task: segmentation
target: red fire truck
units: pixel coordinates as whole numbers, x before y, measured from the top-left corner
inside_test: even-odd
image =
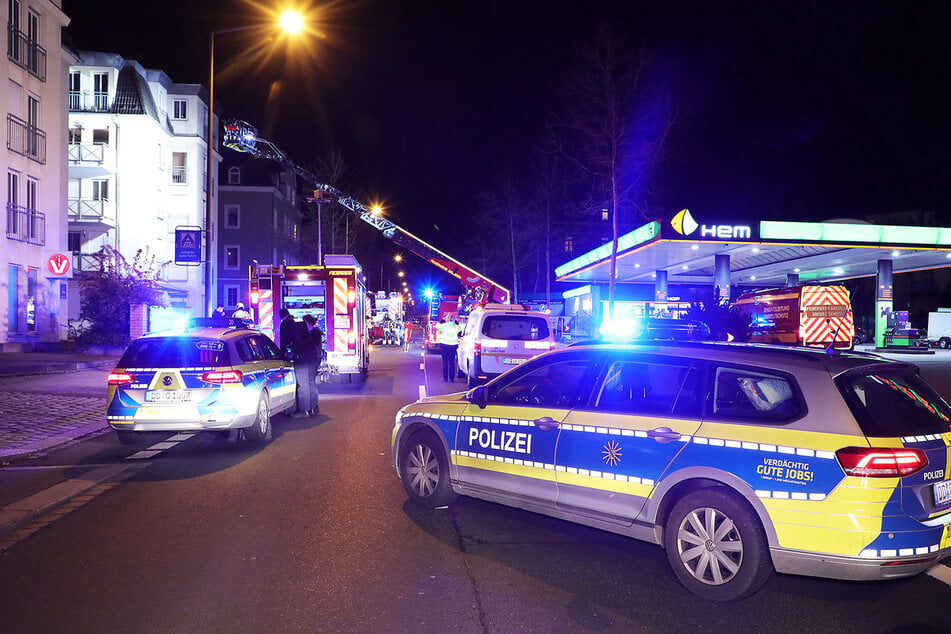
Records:
[[[849,293],[845,286],[838,285],[804,285],[792,287],[778,288],[742,294],[735,303],[741,314],[749,317],[750,322],[748,328],[749,341],[804,346],[817,346],[826,347],[834,341],[834,348],[852,348],[854,335],[854,325]]]
[[[253,317],[259,328],[283,347],[279,339],[278,311],[285,307],[298,321],[306,314],[312,314],[323,331],[327,358],[323,372],[330,375],[347,375],[349,379],[366,380],[369,364],[368,301],[365,278],[358,262],[351,255],[326,255],[323,265],[264,265],[252,262],[249,272]]]

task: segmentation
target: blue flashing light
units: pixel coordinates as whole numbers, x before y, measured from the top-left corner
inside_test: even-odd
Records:
[[[639,337],[643,334],[644,328],[643,320],[638,318],[616,318],[613,320],[606,320],[602,322],[599,328],[599,334],[603,340],[617,342],[630,341]]]
[[[435,291],[431,288],[428,288],[424,289],[423,294],[426,299],[432,299],[435,295]]]

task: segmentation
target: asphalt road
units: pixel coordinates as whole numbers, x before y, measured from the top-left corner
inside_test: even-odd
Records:
[[[420,370],[421,353],[377,348],[368,383],[325,386],[321,394],[321,415],[312,419],[277,418],[274,441],[263,449],[199,434],[144,460],[128,460],[142,448],[122,447],[108,434],[26,463],[20,471],[36,477],[69,476],[115,464],[131,466],[124,481],[95,488],[78,503],[46,520],[46,526],[0,552],[0,629],[11,632],[348,631],[605,632],[713,630],[922,632],[951,630],[947,585],[927,575],[891,582],[851,583],[776,574],[761,592],[744,601],[722,604],[708,603],[683,590],[675,580],[659,547],[522,511],[462,497],[450,510],[422,511],[410,505],[390,466],[390,433],[396,409],[418,397],[420,383],[431,393],[448,390],[439,375],[438,356],[425,356],[426,372]]]

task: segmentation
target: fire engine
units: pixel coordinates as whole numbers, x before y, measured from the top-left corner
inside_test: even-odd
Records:
[[[755,291],[741,295],[734,304],[744,316],[749,318],[748,335],[749,341],[804,346],[817,346],[824,347],[832,345],[836,348],[851,348],[853,344],[854,326],[849,293],[845,286],[837,285],[802,285],[798,286]]]
[[[273,265],[252,263],[249,272],[253,317],[259,328],[284,348],[280,340],[278,311],[285,307],[298,321],[306,314],[313,315],[324,334],[324,347],[327,354],[326,364],[321,364],[321,375],[324,380],[330,375],[347,375],[349,379],[366,380],[369,364],[368,300],[365,278],[360,265],[352,255],[326,255],[323,265]]]
[[[390,240],[458,279],[465,289],[465,293],[457,302],[457,311],[464,315],[475,306],[490,303],[510,304],[511,292],[496,282],[466,266],[445,253],[382,216],[379,209],[372,209],[361,202],[341,192],[331,185],[322,183],[311,173],[290,160],[282,151],[269,141],[259,138],[255,127],[243,121],[229,121],[224,124],[223,145],[233,150],[250,154],[256,158],[270,159],[293,171],[314,187],[314,203],[335,202],[358,215],[360,219],[374,227]]]

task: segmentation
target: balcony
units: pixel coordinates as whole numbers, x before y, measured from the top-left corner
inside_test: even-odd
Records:
[[[12,24],[8,24],[8,59],[18,66],[26,70],[41,81],[46,82],[47,51],[43,47],[23,33],[16,29]]]
[[[109,94],[107,92],[89,91],[68,91],[68,107],[70,112],[108,112],[110,108]]]
[[[28,209],[19,205],[7,204],[7,227],[6,232],[7,238],[18,241],[41,246],[45,245],[45,214],[37,211]]]
[[[104,145],[100,143],[88,144],[68,143],[68,161],[72,163],[89,163],[102,164],[104,160]]]
[[[100,253],[90,254],[87,253],[73,252],[72,265],[75,272],[96,272],[100,270],[104,256]]]
[[[11,114],[8,114],[8,134],[7,147],[12,151],[27,157],[41,164],[46,164],[46,133]]]

